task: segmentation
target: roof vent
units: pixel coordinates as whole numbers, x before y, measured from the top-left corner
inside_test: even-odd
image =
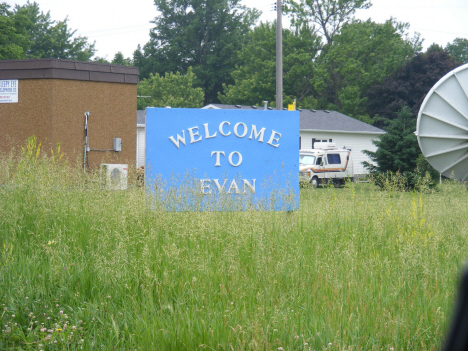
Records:
[[[255,105],[251,106],[253,110],[254,109],[257,109],[257,106],[253,106]]]
[[[266,108],[269,110],[273,110],[273,108],[271,107]]]
[[[263,101],[264,105],[264,110],[267,110],[268,106],[268,101]]]
[[[301,112],[303,110],[301,109],[296,109]]]
[[[287,108],[283,108],[283,110],[289,110]]]
[[[311,109],[310,111],[315,113],[316,111],[317,110]]]
[[[241,105],[235,105],[236,108],[241,108]]]
[[[323,111],[326,113],[330,113],[330,111],[326,110]]]

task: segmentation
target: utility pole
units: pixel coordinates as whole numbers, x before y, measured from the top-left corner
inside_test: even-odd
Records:
[[[283,75],[282,52],[282,0],[277,0],[276,6],[277,10],[277,18],[276,31],[277,29],[276,38],[276,110],[283,110]]]

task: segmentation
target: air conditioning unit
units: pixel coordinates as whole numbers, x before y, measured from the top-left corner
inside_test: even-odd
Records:
[[[101,164],[101,183],[105,189],[112,190],[126,190],[127,188],[128,164]]]

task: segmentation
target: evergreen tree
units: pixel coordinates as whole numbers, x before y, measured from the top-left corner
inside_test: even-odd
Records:
[[[387,171],[404,173],[405,172],[413,172],[417,166],[417,161],[421,153],[414,131],[416,130],[416,122],[409,106],[404,106],[397,114],[396,118],[392,120],[386,129],[387,133],[380,136],[380,140],[372,142],[378,148],[375,152],[367,150],[363,151],[375,163],[364,162],[365,167],[372,172],[387,172]]]

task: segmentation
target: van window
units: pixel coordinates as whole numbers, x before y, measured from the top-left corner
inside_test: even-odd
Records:
[[[327,156],[328,164],[341,164],[340,154],[328,154]]]
[[[320,165],[322,162],[322,157],[318,157],[320,158],[317,158],[316,165]]]
[[[301,164],[305,164],[314,165],[315,163],[315,156],[307,155],[300,155],[299,158],[299,163]]]

